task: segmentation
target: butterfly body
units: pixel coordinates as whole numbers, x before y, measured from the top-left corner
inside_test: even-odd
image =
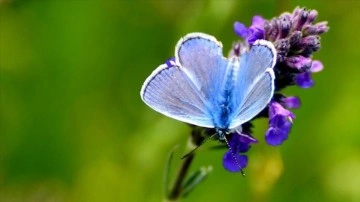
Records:
[[[210,115],[211,113],[212,120],[214,127],[220,130],[224,131],[228,130],[233,116],[234,118],[235,107],[233,90],[235,86],[233,81],[234,81],[238,65],[237,64],[238,62],[236,58],[232,58],[234,59],[228,63],[228,67],[225,68],[229,70],[225,75],[223,79],[222,79],[224,84],[219,87],[218,91],[214,95],[214,100],[210,103],[214,103],[208,108]]]
[[[165,115],[178,120],[195,125],[208,128],[215,128],[221,141],[227,133],[254,117],[268,104],[273,95],[274,87],[274,74],[273,69],[276,59],[276,52],[274,46],[269,42],[262,40],[255,42],[250,51],[245,53],[240,57],[234,56],[228,59],[222,56],[222,45],[212,36],[201,33],[193,33],[185,36],[178,43],[175,49],[175,61],[161,65],[149,76],[143,85],[140,95],[145,103],[155,110]]]

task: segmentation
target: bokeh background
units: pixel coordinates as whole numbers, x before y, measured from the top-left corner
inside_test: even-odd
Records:
[[[303,1],[227,1],[223,0],[201,1],[174,1],[156,0],[152,1],[108,0],[0,0],[0,114],[0,202],[34,201],[38,202],[157,201],[162,201],[163,193],[162,175],[169,151],[176,145],[180,145],[173,162],[172,173],[176,172],[190,130],[187,125],[161,115],[152,110],[141,101],[139,91],[146,77],[160,64],[173,55],[175,44],[185,34],[196,31],[205,32],[215,36],[223,43],[225,55],[237,38],[232,29],[233,23],[238,20],[249,25],[253,15],[259,14],[269,19],[285,11],[291,11],[298,5],[319,10],[318,21],[329,21],[330,31],[322,36],[322,49],[313,57],[322,61],[325,67],[324,71],[314,75],[315,86],[310,89],[288,88],[285,93],[289,95],[300,95],[303,107],[295,111],[297,117],[290,137],[281,147],[271,147],[264,144],[265,120],[257,121],[254,135],[261,141],[249,151],[249,165],[246,169],[247,177],[225,171],[222,166],[222,156],[225,150],[208,150],[209,146],[217,143],[208,143],[200,149],[190,170],[209,165],[214,169],[209,177],[183,201],[339,201],[360,202],[360,84],[359,41],[360,1],[355,0]]]

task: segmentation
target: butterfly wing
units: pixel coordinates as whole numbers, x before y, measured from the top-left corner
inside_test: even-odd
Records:
[[[199,92],[184,72],[177,66],[171,66],[169,68],[166,64],[162,64],[148,77],[143,86],[141,92],[141,97],[146,104],[155,110],[169,117],[188,123],[205,127],[212,127],[211,120],[207,114],[204,101]]]
[[[175,50],[175,64],[168,66],[165,64],[159,66],[148,78],[143,85],[141,92],[141,97],[145,103],[155,110],[169,117],[188,123],[199,126],[213,128],[214,124],[210,111],[212,106],[210,101],[211,93],[217,92],[216,85],[212,82],[223,72],[227,62],[222,56],[222,48],[220,43],[213,37],[205,34],[197,33],[193,33],[186,36],[179,41]]]
[[[223,57],[222,50],[222,44],[218,41],[212,36],[206,34],[200,33],[191,33],[186,36],[178,42],[175,53],[176,58],[176,62],[182,67],[182,69],[188,76],[204,98],[210,103],[208,103],[210,106],[215,95],[218,95],[222,88],[223,84],[226,74],[228,64],[228,60]]]
[[[272,43],[264,40],[257,40],[254,44],[249,52],[243,54],[240,59],[240,67],[234,83],[234,103],[237,108],[234,112],[234,117],[231,122],[229,128],[234,128],[249,120],[255,116],[266,107],[273,95],[274,89],[274,80],[275,78],[273,68],[276,61],[276,51]]]

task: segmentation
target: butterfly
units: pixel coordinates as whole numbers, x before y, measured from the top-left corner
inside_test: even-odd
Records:
[[[233,56],[228,59],[223,56],[221,42],[217,41],[215,37],[202,33],[190,33],[179,40],[175,49],[175,59],[159,66],[152,73],[145,81],[142,87],[140,94],[143,101],[154,110],[171,118],[194,125],[207,128],[214,128],[220,140],[224,140],[226,134],[250,120],[265,108],[272,98],[274,91],[274,83],[275,77],[273,69],[276,61],[276,51],[274,46],[271,42],[264,40],[256,40],[249,51],[245,52],[239,56]]]

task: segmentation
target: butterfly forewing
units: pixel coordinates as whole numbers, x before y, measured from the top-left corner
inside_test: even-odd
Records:
[[[169,67],[165,64],[158,67],[147,79],[144,84],[141,92],[141,96],[144,102],[156,111],[175,119],[192,124],[205,127],[214,127],[206,109],[204,101],[200,93],[193,84],[185,73],[177,66],[173,66]]]
[[[216,96],[220,94],[223,83],[226,76],[226,69],[229,62],[223,56],[221,43],[217,41],[214,37],[205,34],[199,33],[192,33],[184,37],[182,41],[179,41],[175,52],[177,61],[180,65],[182,70],[186,73],[197,88],[203,96],[208,102],[208,108],[213,108],[212,104],[213,100]]]
[[[234,117],[229,127],[230,128],[234,128],[249,120],[255,116],[266,107],[273,95],[274,89],[274,80],[275,78],[273,70],[276,60],[276,52],[274,47],[270,42],[263,40],[259,40],[255,42],[250,51],[242,55],[240,59],[240,68],[234,83],[234,93],[236,96],[234,102],[237,108],[234,112]]]
[[[144,83],[141,95],[145,103],[155,110],[172,118],[195,125],[212,128],[216,127],[214,123],[214,110],[217,106],[218,96],[222,90],[220,86],[224,83],[226,69],[228,62],[222,55],[222,48],[221,43],[217,41],[214,37],[200,33],[193,33],[185,36],[179,41],[175,49],[175,63],[173,67],[169,67],[162,65],[152,73]]]

